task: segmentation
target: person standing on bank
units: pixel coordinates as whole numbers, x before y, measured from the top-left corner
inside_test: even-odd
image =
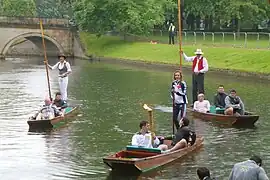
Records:
[[[168,28],[169,34],[169,44],[174,44],[175,29],[175,26],[172,24],[174,23],[170,23],[169,30]]]
[[[66,61],[66,56],[63,54],[61,54],[57,57],[59,58],[59,62],[57,62],[54,66],[50,66],[48,63],[48,67],[53,70],[57,68],[59,71],[59,76],[58,74],[59,80],[59,86],[62,97],[62,100],[66,101],[67,99],[67,93],[68,79],[68,75],[72,72],[71,70],[70,63]]]
[[[189,62],[193,62],[192,69],[193,74],[192,77],[192,85],[193,103],[198,100],[197,99],[198,94],[205,94],[204,87],[204,76],[205,74],[208,70],[208,62],[206,58],[202,56],[204,54],[201,49],[197,49],[195,53],[196,56],[188,57],[183,51],[181,52],[183,55],[185,61]]]

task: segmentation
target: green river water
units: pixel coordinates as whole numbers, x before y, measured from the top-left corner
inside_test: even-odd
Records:
[[[263,166],[267,173],[270,172],[270,152],[269,119],[270,111],[268,107],[270,101],[268,97],[270,85],[267,81],[255,79],[222,75],[215,73],[207,73],[205,81],[206,91],[210,101],[219,84],[223,84],[226,90],[235,88],[245,104],[247,109],[259,113],[260,117],[254,129],[240,129],[220,127],[208,122],[197,120],[192,121],[191,126],[196,130],[197,134],[204,136],[204,148],[178,162],[157,171],[137,177],[116,177],[110,174],[108,168],[102,163],[102,158],[124,148],[131,140],[132,135],[138,130],[138,122],[149,117],[142,107],[143,102],[151,105],[172,106],[169,92],[172,76],[172,72],[164,70],[154,70],[147,67],[134,67],[126,65],[108,64],[100,62],[92,62],[80,60],[72,60],[71,63],[73,72],[69,79],[68,95],[71,103],[80,106],[80,113],[64,127],[50,133],[29,133],[26,121],[31,114],[40,106],[47,92],[47,88],[43,58],[15,58],[0,63],[0,99],[1,103],[0,110],[0,180],[16,180],[83,179],[190,179],[196,179],[196,169],[201,166],[207,166],[213,175],[219,179],[227,179],[234,163],[246,160],[254,153],[260,155],[263,160]],[[158,111],[154,111],[154,115],[157,134],[171,135],[171,114]],[[58,90],[57,72],[50,72],[52,91],[54,93]],[[191,102],[191,73],[184,71],[184,77],[188,84],[189,100]],[[50,61],[51,65],[57,61]]]

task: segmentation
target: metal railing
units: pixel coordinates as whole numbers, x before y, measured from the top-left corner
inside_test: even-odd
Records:
[[[232,47],[247,48],[249,48],[270,49],[270,33],[256,32],[239,32],[241,33],[233,32],[195,32],[186,31],[182,32],[182,43],[185,44],[199,45],[218,46],[222,46],[226,47],[230,46]],[[156,30],[152,32],[152,33],[145,37],[147,40],[156,41],[159,43],[168,43],[168,41],[169,33],[161,30]],[[178,37],[178,31],[175,37],[175,44],[178,43],[179,38]]]

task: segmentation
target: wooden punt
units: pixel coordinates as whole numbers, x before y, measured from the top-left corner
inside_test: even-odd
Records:
[[[76,114],[78,107],[68,106],[70,107],[65,108],[64,115],[63,117],[61,116],[56,117],[50,120],[36,120],[32,118],[30,118],[27,122],[29,126],[29,131],[43,130],[47,130],[60,127],[66,123],[66,118],[70,117]]]
[[[239,127],[252,127],[256,123],[259,118],[259,115],[257,115],[251,112],[246,111],[244,115],[238,116],[224,115],[224,109],[215,110],[215,107],[211,107],[211,109],[209,113],[205,113],[194,111],[193,109],[189,108],[188,109],[189,112],[191,112],[193,117],[208,121],[214,121],[220,124]]]
[[[145,148],[128,148],[131,146],[127,146],[127,149],[118,152],[105,158],[103,158],[103,162],[108,166],[114,171],[120,173],[135,174],[139,173],[148,172],[154,169],[159,168],[172,162],[181,159],[185,156],[189,154],[202,147],[204,139],[203,137],[198,136],[196,141],[193,145],[186,148],[177,150],[177,151],[166,153],[161,153],[160,149],[154,148],[149,149]],[[171,148],[171,140],[164,140],[164,144],[167,144]]]

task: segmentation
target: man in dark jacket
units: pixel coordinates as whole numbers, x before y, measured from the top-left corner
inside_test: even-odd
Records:
[[[189,128],[189,119],[186,118],[188,117],[183,117],[180,121],[179,123],[180,127],[177,131],[174,138],[173,139],[173,144],[172,142],[173,147],[170,149],[162,152],[165,153],[171,152],[187,147],[189,144],[192,145],[194,144],[190,143],[192,141],[191,136],[192,136],[192,132]],[[196,138],[195,136],[192,137]],[[196,133],[194,132],[193,132],[194,134]]]
[[[216,107],[217,108],[225,108],[225,99],[227,96],[227,95],[224,91],[224,87],[223,85],[219,85],[217,94],[214,96],[214,104]]]
[[[55,101],[54,99],[53,103],[56,107],[62,111],[63,110],[67,107],[67,104],[65,100],[62,100],[61,93],[59,92],[57,92],[55,96]]]
[[[240,97],[236,95],[236,90],[232,89],[230,92],[230,93],[225,99],[225,107],[226,109],[224,113],[227,115],[235,115],[239,116],[240,115],[244,115],[245,111],[244,103],[242,101]]]

